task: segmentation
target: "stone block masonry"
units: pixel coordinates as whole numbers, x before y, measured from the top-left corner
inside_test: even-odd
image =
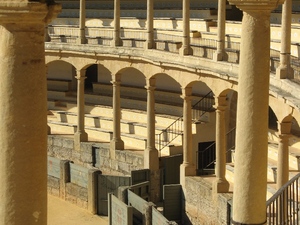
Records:
[[[115,159],[110,159],[109,144],[105,143],[82,142],[80,151],[74,149],[74,142],[72,138],[68,138],[56,135],[48,135],[48,156],[50,156],[62,160],[70,160],[75,164],[87,168],[96,168],[101,170],[105,174],[126,175],[130,175],[131,171],[135,170],[144,169],[144,161],[143,154],[136,154],[136,153],[124,150],[115,150]]]

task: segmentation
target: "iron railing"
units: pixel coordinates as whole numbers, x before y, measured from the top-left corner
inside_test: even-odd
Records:
[[[197,102],[192,106],[192,120],[195,122],[197,122],[205,113],[210,111],[213,109],[214,101],[214,95],[212,91],[211,91],[203,97]]]
[[[157,143],[157,147],[158,151],[160,151],[165,147],[167,146],[173,141],[180,135],[183,135],[183,117],[179,117],[179,118],[174,121],[174,122],[161,132],[161,133],[157,134],[157,138],[158,142]],[[214,102],[213,93],[211,90],[210,92],[203,97],[197,102],[192,107],[192,115],[193,121],[199,121],[202,116],[208,111],[204,111],[206,110],[211,110],[213,107]],[[211,104],[210,106],[208,105]]]
[[[165,147],[167,146],[178,137],[178,136],[183,134],[183,117],[179,117],[179,118],[174,121],[174,122],[161,132],[162,133],[157,134],[157,141],[158,139],[157,145],[157,149],[160,151]]]
[[[216,160],[216,142],[214,142],[211,144],[202,151],[197,151],[197,160],[198,170],[201,174],[204,170],[213,170]],[[231,158],[231,152],[235,147],[235,142],[236,128],[232,128],[226,135],[227,145],[226,154],[227,162],[229,162]]]
[[[299,205],[300,204],[299,199],[299,189],[300,173],[295,176],[288,182],[279,189],[267,202],[267,225],[296,225],[300,224]]]

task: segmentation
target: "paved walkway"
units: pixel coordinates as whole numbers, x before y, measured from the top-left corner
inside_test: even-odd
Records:
[[[87,211],[76,206],[70,203],[64,201],[56,197],[49,195],[48,196],[48,225],[108,225],[108,218],[106,217],[102,217],[94,215],[93,215]]]

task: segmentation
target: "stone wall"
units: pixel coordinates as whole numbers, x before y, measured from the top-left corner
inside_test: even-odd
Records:
[[[185,208],[183,218],[185,224],[217,225],[220,224],[220,225],[229,224],[230,216],[230,202],[232,198],[232,193],[221,194],[217,194],[213,195],[212,191],[212,187],[211,183],[200,177],[187,177],[185,183],[186,181],[186,189],[184,192],[184,196],[185,200],[184,207]]]
[[[138,170],[144,168],[143,151],[122,151],[116,150],[115,159],[110,159],[109,143],[99,143],[91,142],[81,143],[81,150],[79,151],[74,150],[74,142],[72,137],[68,138],[64,136],[54,135],[48,135],[48,155],[62,160],[70,160],[75,164],[80,165],[87,168],[96,168],[101,170],[103,174],[129,175],[132,170]]]

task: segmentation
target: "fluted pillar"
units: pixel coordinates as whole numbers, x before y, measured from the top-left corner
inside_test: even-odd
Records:
[[[84,81],[86,78],[85,76],[86,70],[77,70],[77,77],[76,75],[77,83],[77,130],[74,135],[74,146],[76,150],[80,150],[80,143],[88,141],[88,135],[85,131],[85,109],[84,90]]]
[[[282,123],[278,123],[278,139],[279,143],[278,148],[277,172],[277,189],[280,189],[284,184],[288,182],[289,178],[289,139],[291,135],[291,122],[280,122]]]
[[[291,26],[292,6],[292,0],[285,0],[285,1],[282,7],[282,12],[281,33],[281,43],[280,60],[280,64],[278,68],[276,70],[276,77],[279,79],[283,79],[287,78],[292,79],[294,78],[294,71],[291,67],[290,61],[291,55]]]
[[[1,224],[9,225],[32,224],[47,225],[47,95],[44,46],[45,20],[51,13],[46,3],[23,1],[12,1],[0,0],[0,97],[0,156],[1,160],[0,167],[0,194],[1,198],[0,211]],[[52,5],[51,10],[56,8],[56,5]]]
[[[111,157],[114,158],[115,156],[115,150],[123,150],[124,148],[124,143],[121,138],[121,125],[120,127],[121,115],[120,96],[120,90],[121,76],[120,74],[116,74],[112,76],[113,94],[113,135],[110,144]]]
[[[80,0],[80,7],[79,24],[79,36],[77,40],[77,43],[80,44],[86,44],[87,42],[85,32],[85,28],[86,12],[86,4],[85,0]]]
[[[192,53],[192,49],[190,46],[190,0],[183,0],[183,11],[182,15],[183,23],[183,44],[179,51],[180,53],[180,55],[191,55]]]
[[[215,169],[216,179],[213,184],[213,191],[217,193],[224,193],[228,192],[229,188],[229,184],[225,177],[226,169],[226,149],[227,151],[226,142],[226,124],[225,111],[227,107],[227,103],[226,96],[220,96],[216,98],[216,164]]]
[[[217,49],[213,56],[213,59],[216,61],[221,61],[226,60],[227,56],[226,52],[225,51],[225,35],[226,17],[226,0],[218,0],[218,20],[217,27],[218,25],[217,36]]]
[[[193,162],[192,141],[192,109],[191,107],[192,89],[191,87],[187,87],[182,89],[182,97],[184,101],[183,106],[183,162],[180,167],[180,184],[184,186],[185,184],[185,177],[188,176],[196,175],[196,168]]]
[[[114,26],[114,30],[112,44],[113,47],[120,46],[121,46],[120,29],[120,0],[114,0],[114,20],[113,24]]]
[[[154,19],[153,14],[154,16],[153,1],[155,0],[147,0],[147,33],[145,45],[145,49],[150,49],[154,48],[154,29],[153,25],[154,23]]]
[[[267,1],[261,0],[256,1],[238,0],[228,0],[232,4],[236,4],[243,12],[241,43],[241,54],[239,70],[238,91],[237,126],[236,131],[236,149],[234,179],[233,210],[233,220],[235,224],[265,224],[266,220],[266,200],[267,178],[268,123],[269,87],[270,40],[270,14],[280,1],[276,0]]]
[[[158,170],[159,168],[158,151],[155,146],[155,100],[154,96],[155,84],[155,80],[156,79],[152,78],[148,80],[147,81],[147,86],[146,84],[147,92],[147,146],[144,152],[144,168],[147,168],[154,171]]]

